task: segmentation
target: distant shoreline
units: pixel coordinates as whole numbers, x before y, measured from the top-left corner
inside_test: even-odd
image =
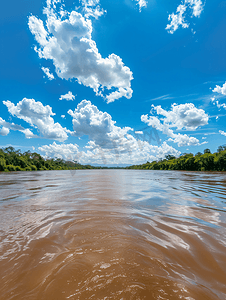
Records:
[[[19,150],[16,150],[12,147],[0,149],[0,172],[25,171],[37,171],[60,170],[78,170],[101,169],[119,169],[156,170],[164,170],[187,171],[217,171],[222,172],[226,171],[226,146],[218,146],[218,151],[212,154],[209,149],[205,149],[203,153],[199,152],[195,155],[186,153],[177,158],[171,155],[166,155],[165,159],[162,159],[158,161],[148,162],[148,161],[144,164],[125,167],[106,167],[87,165],[82,165],[76,161],[67,161],[59,158],[55,159],[51,158],[44,158],[39,154],[35,152],[33,153],[29,151],[23,153]]]
[[[125,168],[128,169],[151,170],[166,170],[189,171],[226,171],[226,146],[218,146],[218,151],[212,154],[209,149],[204,149],[204,153],[198,152],[195,156],[191,153],[188,154],[186,153],[177,158],[171,155],[166,155],[165,159],[157,161],[149,162],[139,165],[135,165]]]

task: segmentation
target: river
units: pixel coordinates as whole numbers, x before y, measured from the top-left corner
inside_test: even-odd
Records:
[[[104,300],[112,299],[121,300],[155,299],[160,300],[202,300],[226,299],[226,173],[135,170],[79,170],[75,171],[49,171],[0,173],[0,300],[81,300],[85,299]]]

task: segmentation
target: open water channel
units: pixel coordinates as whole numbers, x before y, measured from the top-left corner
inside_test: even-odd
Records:
[[[82,300],[86,299],[103,300],[113,299],[120,300],[128,299],[191,300],[226,299],[226,173],[202,172],[117,170],[80,170],[76,171],[52,171],[0,173],[0,300]]]

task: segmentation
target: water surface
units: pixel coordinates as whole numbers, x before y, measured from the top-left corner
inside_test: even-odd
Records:
[[[7,300],[39,300],[116,299],[201,300],[226,299],[226,175],[223,173],[164,171],[112,170],[80,170],[76,171],[57,171],[0,173],[0,300]]]

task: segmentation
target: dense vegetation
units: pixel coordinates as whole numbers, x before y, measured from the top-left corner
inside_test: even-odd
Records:
[[[76,162],[66,161],[59,159],[44,159],[40,154],[36,153],[32,153],[28,151],[22,154],[20,150],[16,150],[12,147],[8,147],[0,150],[0,171],[26,171],[49,170],[62,170],[85,169],[92,169],[97,168],[90,165],[82,165]]]
[[[168,155],[162,160],[150,162],[140,165],[134,165],[126,168],[129,169],[139,169],[162,170],[178,170],[201,171],[226,171],[226,145],[218,147],[217,152],[212,154],[209,149],[205,149],[203,154],[199,151],[195,156],[191,153],[187,154],[183,154],[178,158],[171,155]]]
[[[195,156],[191,153],[186,153],[177,158],[171,155],[168,155],[162,160],[150,162],[140,165],[134,165],[125,168],[128,169],[170,170],[206,171],[226,171],[226,145],[218,147],[217,152],[212,154],[209,149],[205,149],[204,153],[198,152]],[[65,170],[88,169],[109,169],[106,167],[96,167],[89,165],[82,165],[76,162],[68,161],[61,159],[46,159],[36,152],[32,153],[29,151],[23,153],[19,150],[15,150],[12,146],[6,148],[0,149],[0,171],[26,171],[49,170]]]

